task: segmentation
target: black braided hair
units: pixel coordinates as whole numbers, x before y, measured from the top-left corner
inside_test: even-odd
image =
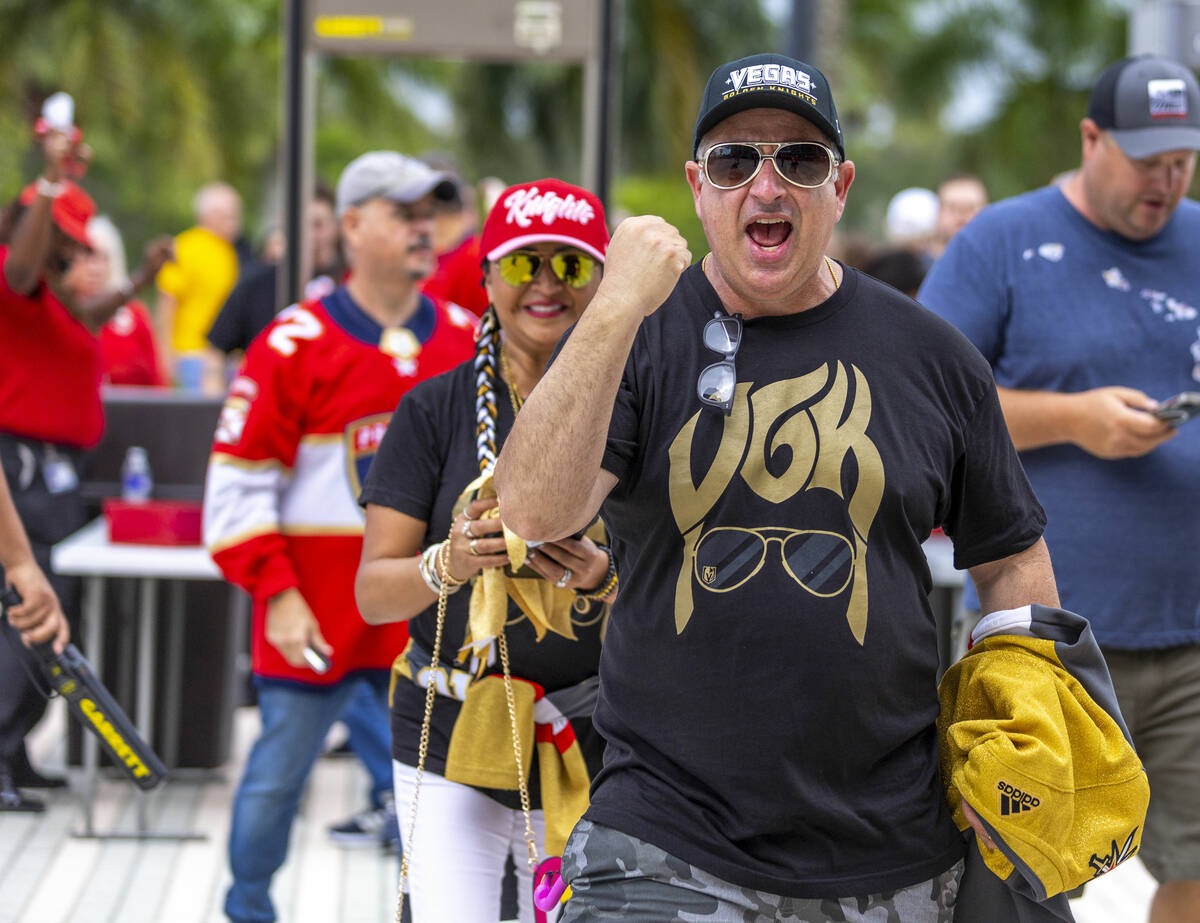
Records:
[[[498,376],[500,340],[500,327],[494,307],[490,306],[481,318],[480,330],[476,343],[474,362],[476,390],[475,410],[477,455],[480,472],[485,473],[494,468],[498,452],[496,441],[497,406],[496,395],[496,383]]]

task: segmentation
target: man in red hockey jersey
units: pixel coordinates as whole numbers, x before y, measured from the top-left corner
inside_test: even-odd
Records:
[[[345,168],[337,186],[337,207],[351,272],[346,283],[325,297],[284,309],[252,344],[230,390],[217,427],[205,491],[204,539],[226,577],[254,598],[252,660],[264,730],[250,753],[234,804],[229,848],[233,879],[224,910],[234,923],[275,921],[269,890],[271,878],[286,856],[289,832],[301,791],[330,727],[362,678],[374,684],[380,708],[378,757],[360,753],[371,772],[376,805],[391,792],[391,766],[386,704],[387,669],[408,638],[403,624],[369,627],[357,612],[352,589],[362,544],[363,516],[356,499],[383,432],[400,397],[416,382],[454,367],[473,353],[476,319],[463,309],[420,293],[419,284],[434,267],[431,232],[436,200],[454,192],[446,176],[398,153],[377,151],[362,155]]]

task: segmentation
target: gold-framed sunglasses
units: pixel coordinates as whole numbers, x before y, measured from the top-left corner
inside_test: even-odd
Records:
[[[705,590],[716,593],[730,592],[752,579],[764,567],[772,543],[778,543],[779,557],[787,576],[813,596],[828,598],[840,594],[848,585],[853,575],[855,551],[847,538],[831,531],[780,527],[747,528],[737,527],[717,527],[703,534],[695,549],[693,566],[696,579]]]
[[[835,152],[825,144],[813,141],[781,143],[767,142],[733,141],[715,144],[706,150],[700,161],[703,174],[714,187],[727,190],[738,188],[751,182],[761,170],[765,161],[771,160],[779,176],[792,185],[803,188],[816,188],[822,186],[835,174],[839,161]]]
[[[592,280],[598,261],[586,254],[576,251],[563,251],[548,257],[552,273],[559,281],[572,288],[583,288]],[[546,257],[535,252],[518,250],[504,255],[497,260],[501,279],[510,286],[518,287],[528,284],[537,276]]]

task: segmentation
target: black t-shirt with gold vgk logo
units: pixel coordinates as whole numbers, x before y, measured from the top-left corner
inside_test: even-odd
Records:
[[[731,415],[700,404],[695,388],[701,369],[723,358],[702,343],[703,326],[724,307],[698,267],[691,267],[663,306],[643,323],[633,346],[615,406],[603,466],[620,480],[601,510],[612,537],[622,581],[601,659],[601,695],[594,722],[607,739],[606,766],[595,781],[589,819],[639,837],[733,884],[800,898],[860,895],[912,885],[946,870],[962,853],[961,841],[946,809],[937,776],[937,648],[922,541],[939,525],[955,542],[956,566],[968,567],[1023,551],[1038,539],[1046,521],[1012,448],[987,363],[954,328],[890,288],[850,269],[831,300],[798,314],[747,321],[735,360],[738,380]]]

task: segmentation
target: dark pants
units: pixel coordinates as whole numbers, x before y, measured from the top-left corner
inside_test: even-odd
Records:
[[[61,577],[52,573],[50,567],[50,548],[56,543],[82,527],[87,517],[78,488],[53,495],[47,487],[43,471],[47,448],[43,443],[22,440],[0,433],[0,460],[17,512],[28,535],[37,562],[52,584],[74,633],[79,623],[80,582],[77,578]],[[21,748],[24,738],[42,717],[48,704],[45,694],[48,688],[43,679],[36,659],[5,620],[0,628],[0,758],[8,761]],[[58,454],[78,464],[81,453],[72,448],[54,447]]]
[[[581,819],[568,840],[562,858],[562,874],[573,890],[558,923],[594,923],[636,920],[640,923],[677,923],[685,920],[700,923],[876,923],[951,923],[963,867],[962,861],[929,880],[901,889],[858,897],[811,899],[786,897],[731,884],[631,835]]]

